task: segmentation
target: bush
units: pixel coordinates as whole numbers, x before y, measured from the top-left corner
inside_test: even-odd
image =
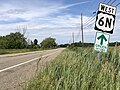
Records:
[[[33,48],[34,49],[39,49],[39,46],[38,45],[34,45]]]
[[[49,37],[49,38],[44,39],[41,43],[41,47],[44,49],[55,48],[57,45],[54,38]]]

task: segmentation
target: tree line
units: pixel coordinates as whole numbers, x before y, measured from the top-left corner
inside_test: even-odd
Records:
[[[57,45],[56,40],[55,38],[50,38],[52,37],[45,38],[42,42],[38,44],[38,40],[36,39],[35,39],[29,43],[27,40],[27,39],[24,35],[24,34],[19,33],[21,32],[14,32],[16,33],[11,33],[8,35],[4,36],[0,36],[0,49],[26,49],[24,48],[33,49],[40,49],[38,48],[46,49],[60,47],[70,47],[68,46],[72,47],[70,46],[75,47],[82,47],[82,44],[80,40],[80,42],[76,42],[71,44],[63,44]],[[94,43],[84,43],[84,47],[93,47],[94,45]],[[115,44],[120,45],[120,42],[113,42],[108,44],[110,45],[108,46],[114,46],[117,45]]]
[[[0,36],[0,49],[23,49],[27,48],[32,49],[39,49],[40,48],[45,49],[52,48],[56,48],[57,44],[56,43],[55,38],[51,38],[51,37],[46,38],[39,44],[38,45],[38,41],[39,40],[35,39],[29,43],[27,40],[27,38],[25,38],[24,34],[22,34],[19,32],[14,32],[16,33],[11,33],[8,35],[4,36]]]
[[[82,47],[82,45],[83,45],[81,41],[79,42],[71,43],[71,44],[69,43],[65,44],[61,44],[57,46],[59,47]],[[109,42],[109,46],[120,46],[120,42],[111,42],[110,44]],[[94,47],[94,43],[84,43],[84,47]]]

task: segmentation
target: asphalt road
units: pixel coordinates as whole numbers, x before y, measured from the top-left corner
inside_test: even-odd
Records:
[[[29,80],[33,78],[39,71],[40,69],[41,71],[43,67],[44,68],[46,64],[47,64],[52,60],[64,50],[63,48],[58,48],[60,49],[48,50],[33,52],[25,53],[10,55],[0,55],[0,90],[22,90],[25,85],[26,84],[27,84]]]

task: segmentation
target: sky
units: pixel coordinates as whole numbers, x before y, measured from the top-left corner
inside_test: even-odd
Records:
[[[94,42],[95,38],[96,30],[94,30],[96,15],[96,13],[98,9],[99,2],[101,2],[107,4],[115,6],[120,2],[119,0],[0,0],[0,36],[3,36],[12,33],[17,32],[21,32],[22,34],[24,30],[25,32],[25,37],[30,40],[38,39],[39,43],[44,39],[49,37],[56,38],[56,42],[59,44],[72,43],[72,33],[74,33],[75,42],[81,41],[81,31],[80,27],[81,23],[80,18],[81,20],[81,14],[82,12],[83,20],[84,42]],[[120,25],[120,5],[118,5],[117,8],[116,18],[114,32],[113,30],[113,34],[110,35],[110,42],[119,41],[120,41],[120,29],[119,31]]]

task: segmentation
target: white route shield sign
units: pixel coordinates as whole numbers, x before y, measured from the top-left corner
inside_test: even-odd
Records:
[[[112,34],[113,32],[115,22],[116,8],[116,7],[108,5],[101,3],[100,2],[99,7],[97,14],[95,25],[95,30],[96,30],[108,33]]]

